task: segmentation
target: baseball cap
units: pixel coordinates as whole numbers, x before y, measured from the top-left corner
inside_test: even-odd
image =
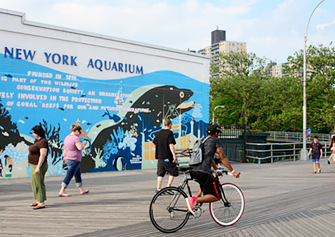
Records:
[[[207,134],[210,135],[214,135],[216,132],[221,133],[221,130],[219,126],[217,125],[209,125],[206,130]]]

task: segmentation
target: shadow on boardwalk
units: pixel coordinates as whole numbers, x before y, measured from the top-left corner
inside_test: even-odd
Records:
[[[156,182],[155,170],[139,170],[137,171],[114,172],[83,174],[84,186],[90,189],[89,195],[80,195],[73,181],[67,191],[74,196],[67,198],[58,197],[59,188],[63,177],[47,177],[47,208],[40,210],[32,210],[28,205],[33,201],[29,179],[0,180],[0,230],[1,236],[133,236],[168,236],[154,229],[149,219],[148,213],[150,201],[154,193]],[[312,163],[299,161],[257,165],[258,164],[234,164],[234,168],[242,173],[240,180],[226,175],[223,181],[236,183],[243,190],[246,200],[246,208],[244,214],[239,222],[233,226],[224,228],[214,223],[208,212],[208,205],[204,205],[205,212],[199,220],[191,218],[183,229],[169,236],[335,236],[335,191],[333,166],[326,165],[326,159],[321,159],[322,174],[312,174]],[[198,186],[195,182],[190,182],[193,191],[197,190]],[[178,185],[182,180],[180,175],[173,184]]]

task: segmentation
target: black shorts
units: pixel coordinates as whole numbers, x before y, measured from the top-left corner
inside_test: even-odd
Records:
[[[220,198],[220,193],[219,186],[221,185],[220,182],[216,181],[213,175],[201,172],[196,171],[192,172],[192,170],[190,174],[193,179],[200,184],[200,187],[204,195],[210,194],[216,196],[214,197]]]
[[[320,159],[320,153],[312,153],[312,157],[313,161],[315,159]]]
[[[171,161],[165,162],[164,159],[158,159],[157,166],[157,176],[164,177],[167,171],[171,176],[178,176],[179,174],[179,173],[176,167],[176,163],[174,163]]]

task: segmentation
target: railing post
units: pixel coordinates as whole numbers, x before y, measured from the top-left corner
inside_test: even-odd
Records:
[[[293,148],[294,156],[294,161],[296,161],[296,155],[295,144],[293,144]]]
[[[273,145],[271,143],[271,163],[273,163]]]
[[[243,163],[246,163],[247,162],[246,158],[247,154],[247,123],[245,123],[244,126],[244,158]]]

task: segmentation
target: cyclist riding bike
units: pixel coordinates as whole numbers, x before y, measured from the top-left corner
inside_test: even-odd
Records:
[[[218,188],[221,184],[215,180],[212,174],[211,165],[216,171],[218,168],[214,161],[214,155],[216,151],[219,155],[222,163],[230,172],[235,178],[239,178],[239,173],[234,171],[228,159],[225,155],[222,148],[218,135],[221,131],[219,125],[210,125],[206,130],[209,138],[204,142],[203,160],[201,164],[194,166],[190,172],[191,177],[200,184],[200,188],[196,196],[185,198],[187,205],[188,209],[193,215],[195,214],[193,210],[195,205],[199,203],[206,203],[215,202],[220,200],[220,192]],[[203,193],[203,196],[200,195]]]

